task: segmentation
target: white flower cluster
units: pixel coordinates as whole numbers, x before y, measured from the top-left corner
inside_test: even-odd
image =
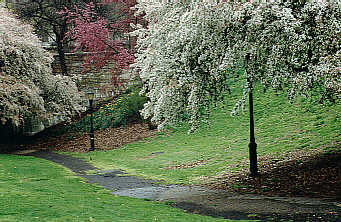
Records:
[[[136,5],[138,13],[144,13],[149,25],[147,29],[141,27],[132,34],[138,35],[135,70],[139,73],[144,84],[144,92],[148,95],[149,100],[142,112],[145,118],[151,117],[161,128],[168,124],[175,124],[184,113],[189,114],[192,130],[196,128],[203,113],[207,112],[210,102],[221,99],[222,92],[228,88],[228,80],[233,78],[233,73],[225,70],[234,70],[239,67],[245,67],[245,77],[251,82],[260,82],[266,87],[290,89],[290,95],[294,95],[307,92],[317,85],[321,85],[337,95],[341,95],[340,63],[341,45],[341,1],[333,1],[311,0],[299,6],[293,1],[256,1],[235,3],[234,1],[223,2],[215,1],[204,2],[198,1],[177,1],[170,3],[143,0]]]
[[[0,7],[0,120],[3,125],[8,121],[17,126],[22,125],[25,121],[32,118],[40,120],[46,120],[50,117],[58,115],[63,118],[71,116],[81,110],[81,101],[79,93],[74,83],[67,77],[52,76],[50,65],[53,59],[51,55],[41,47],[38,37],[33,34],[33,30],[31,26],[23,23],[13,16],[5,9]]]

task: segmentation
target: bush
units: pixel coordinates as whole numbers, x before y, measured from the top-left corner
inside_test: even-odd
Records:
[[[133,87],[128,89],[125,93],[115,98],[110,102],[100,107],[99,110],[93,113],[94,127],[95,130],[104,129],[110,127],[117,127],[126,125],[128,123],[135,122],[144,121],[140,115],[140,111],[143,107],[144,103],[146,103],[146,97],[139,95],[140,88],[136,87]],[[78,133],[88,132],[90,129],[90,113],[83,118],[79,121],[71,124],[67,126],[58,133],[60,134],[70,132],[80,132]]]
[[[37,36],[33,34],[33,30],[31,26],[22,22],[4,8],[0,7],[0,125],[12,124],[17,127],[24,125],[26,121],[33,119],[44,122],[49,120],[60,119],[66,119],[78,113],[83,109],[81,97],[75,84],[69,77],[52,75],[51,63],[53,59],[52,55],[43,49],[40,41]]]

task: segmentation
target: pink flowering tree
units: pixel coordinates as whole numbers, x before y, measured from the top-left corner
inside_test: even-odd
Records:
[[[82,8],[75,6],[72,10],[66,9],[60,13],[64,15],[69,25],[69,30],[66,36],[73,40],[75,46],[74,50],[79,51],[86,52],[87,54],[84,64],[84,68],[91,67],[100,68],[107,64],[108,61],[114,61],[112,82],[115,87],[119,87],[123,83],[119,76],[121,72],[128,69],[129,65],[133,63],[135,59],[134,54],[134,41],[126,34],[131,31],[130,23],[136,23],[138,19],[134,15],[134,11],[130,8],[136,4],[136,0],[105,0],[100,3],[91,3],[87,4]],[[104,9],[107,13],[100,13],[98,12]]]

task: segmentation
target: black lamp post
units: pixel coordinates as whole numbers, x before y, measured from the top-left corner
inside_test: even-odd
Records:
[[[253,86],[251,81],[249,77],[248,76],[247,80],[249,88],[249,101],[250,129],[250,141],[248,146],[249,148],[250,169],[250,176],[256,176],[258,175],[257,158],[257,145],[255,141],[254,126],[253,106],[253,93],[252,95],[253,90]],[[245,66],[246,72],[248,72],[248,68],[249,54],[247,54],[245,58]]]
[[[90,115],[91,113],[90,120],[90,147],[89,151],[93,151],[95,150],[94,143],[94,136],[93,119],[93,107],[94,93],[93,91],[89,91],[87,94],[89,101]]]

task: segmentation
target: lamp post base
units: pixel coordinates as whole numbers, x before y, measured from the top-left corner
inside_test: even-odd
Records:
[[[251,177],[257,177],[261,175],[257,172],[252,172],[248,175]]]
[[[254,176],[253,177],[258,175],[257,157],[257,151],[256,153],[257,145],[256,143],[252,141],[252,142],[249,143],[249,151],[250,167],[250,176]]]

